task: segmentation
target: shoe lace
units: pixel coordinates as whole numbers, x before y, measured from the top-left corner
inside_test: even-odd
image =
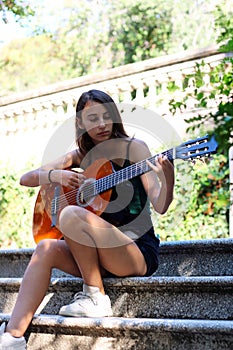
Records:
[[[88,301],[88,299],[92,301],[94,305],[95,303],[95,306],[97,302],[96,301],[91,295],[87,294],[86,294],[83,292],[79,292],[75,294],[73,298],[72,303],[77,301],[79,300],[83,300],[87,299]]]

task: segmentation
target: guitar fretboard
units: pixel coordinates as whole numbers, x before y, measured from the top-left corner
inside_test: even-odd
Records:
[[[115,186],[128,180],[143,174],[150,171],[151,169],[149,165],[147,164],[147,160],[153,164],[155,164],[155,160],[158,155],[159,154],[156,155],[148,158],[139,162],[133,164],[127,167],[117,171],[109,175],[99,179],[95,181],[94,186],[94,195],[96,195],[105,191]],[[174,149],[170,149],[166,151],[161,153],[162,154],[167,156],[170,160],[174,159]]]

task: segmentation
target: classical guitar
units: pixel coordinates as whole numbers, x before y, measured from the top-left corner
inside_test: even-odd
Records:
[[[58,228],[58,220],[61,210],[68,205],[76,205],[84,207],[95,214],[100,215],[104,212],[110,200],[113,187],[128,180],[145,173],[151,170],[146,161],[147,159],[140,161],[118,171],[113,171],[112,164],[108,159],[100,159],[95,162],[83,172],[87,179],[82,185],[74,189],[67,188],[56,183],[42,185],[39,191],[34,208],[33,223],[33,235],[36,243],[43,239],[48,238],[61,239],[62,235]],[[188,160],[193,160],[197,158],[207,157],[211,154],[216,152],[217,147],[217,143],[213,136],[209,141],[208,135],[185,142],[178,146],[161,153],[167,155],[168,159],[173,160],[177,159]],[[155,158],[159,155],[155,155],[148,158],[151,163],[155,163]]]

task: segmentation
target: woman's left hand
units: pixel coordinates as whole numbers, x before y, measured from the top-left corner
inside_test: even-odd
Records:
[[[157,175],[159,179],[163,184],[164,181],[168,182],[169,181],[174,182],[174,168],[173,164],[169,161],[166,155],[164,155],[160,154],[159,156],[155,158],[155,164],[153,164],[147,160],[147,163],[151,168]]]

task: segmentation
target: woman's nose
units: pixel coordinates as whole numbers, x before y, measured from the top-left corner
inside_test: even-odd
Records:
[[[105,128],[106,124],[105,120],[102,118],[101,118],[99,122],[99,125],[97,125],[101,128]]]

